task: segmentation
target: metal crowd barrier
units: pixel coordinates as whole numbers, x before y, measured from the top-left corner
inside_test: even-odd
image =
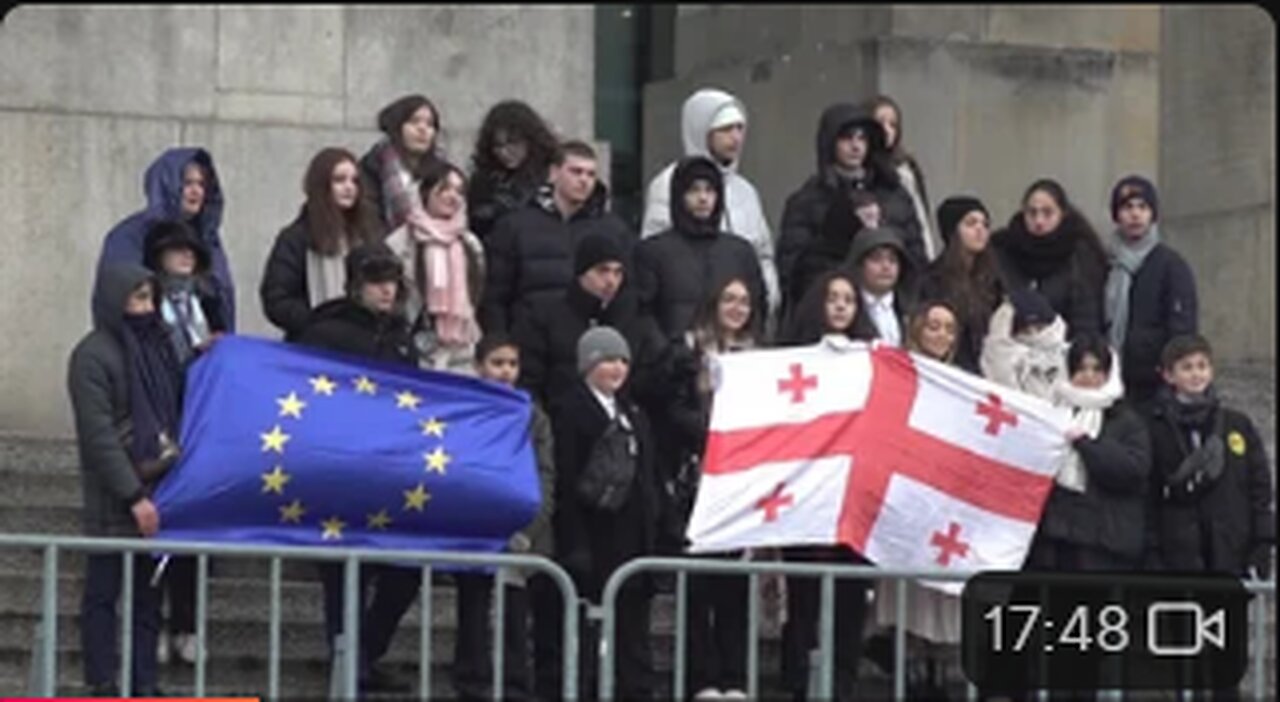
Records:
[[[344,625],[333,674],[332,690],[344,699],[357,699],[358,652],[345,642],[359,641],[359,566],[366,563],[420,564],[422,577],[419,676],[419,698],[426,701],[431,695],[432,565],[495,566],[492,669],[492,699],[503,699],[503,619],[505,604],[505,574],[507,568],[531,569],[546,575],[556,583],[564,600],[563,693],[566,700],[578,699],[578,594],[570,577],[561,567],[546,558],[524,555],[306,547],[287,547],[148,540],[0,534],[0,549],[24,549],[43,551],[41,610],[31,670],[31,694],[46,697],[56,696],[58,559],[61,552],[120,553],[123,560],[123,585],[120,600],[122,637],[120,694],[126,698],[132,691],[132,635],[134,576],[134,553],[197,556],[194,697],[207,695],[205,643],[207,631],[208,587],[208,557],[270,558],[270,597],[267,699],[280,697],[281,609],[282,560],[337,561],[344,563]]]
[[[616,608],[619,592],[628,579],[639,574],[649,572],[674,572],[676,601],[672,699],[687,698],[685,664],[687,596],[687,578],[689,574],[744,575],[748,577],[747,678],[747,698],[759,700],[759,579],[761,574],[812,577],[821,579],[819,621],[818,681],[810,687],[812,699],[833,700],[835,580],[840,579],[890,580],[896,581],[895,622],[907,621],[908,580],[964,581],[976,573],[930,569],[883,569],[872,566],[677,558],[640,558],[627,562],[611,575],[602,593],[600,612],[602,620],[600,673],[598,683],[599,699],[614,700]],[[1258,595],[1250,605],[1253,622],[1253,639],[1251,643],[1253,700],[1261,702],[1265,700],[1266,610],[1269,599],[1274,607],[1275,581],[1245,580],[1246,590]],[[893,699],[900,702],[906,699],[905,669],[906,651],[906,630],[902,625],[894,625]],[[1098,691],[1098,700],[1115,699],[1121,694],[1117,691]],[[972,684],[967,684],[968,701],[976,702],[979,692]],[[1048,700],[1047,690],[1036,695],[1041,700]]]

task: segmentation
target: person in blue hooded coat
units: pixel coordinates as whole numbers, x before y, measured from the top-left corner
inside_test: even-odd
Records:
[[[141,265],[144,261],[146,235],[154,223],[161,220],[182,220],[191,225],[210,254],[211,276],[222,305],[222,315],[228,334],[235,331],[234,288],[227,256],[221,242],[220,229],[225,201],[215,166],[209,152],[199,147],[175,147],[167,150],[154,160],[144,174],[144,191],[147,202],[146,207],[119,222],[106,236],[97,266],[95,280],[101,277],[104,268],[113,263],[133,263]]]

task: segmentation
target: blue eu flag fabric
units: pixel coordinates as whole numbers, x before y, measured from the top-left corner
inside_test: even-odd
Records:
[[[358,359],[266,340],[232,336],[223,339],[189,371],[180,436],[182,458],[161,483],[154,498],[161,515],[160,538],[246,543],[497,552],[534,517],[541,499],[529,429],[531,408],[527,395],[478,379]]]

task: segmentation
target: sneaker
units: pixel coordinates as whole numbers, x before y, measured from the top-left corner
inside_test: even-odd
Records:
[[[158,665],[164,666],[169,664],[171,657],[171,641],[167,632],[162,630],[157,637],[156,660]]]
[[[189,665],[194,665],[196,660],[197,646],[197,639],[195,635],[190,633],[175,634],[174,641],[174,647],[179,658],[185,663]]]
[[[718,688],[708,687],[701,690],[694,696],[693,700],[720,700],[724,698],[721,692]]]
[[[744,701],[748,699],[748,697],[745,691],[738,689],[728,689],[721,694],[720,699],[725,700]]]

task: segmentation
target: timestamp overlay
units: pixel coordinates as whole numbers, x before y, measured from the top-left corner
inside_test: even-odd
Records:
[[[1248,660],[1248,594],[1239,580],[1228,576],[1168,573],[1071,573],[991,572],[975,575],[966,583],[962,596],[962,662],[966,677],[980,689],[990,691],[1048,690],[1097,690],[1216,689],[1236,687],[1245,674]]]

